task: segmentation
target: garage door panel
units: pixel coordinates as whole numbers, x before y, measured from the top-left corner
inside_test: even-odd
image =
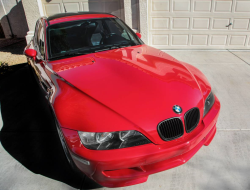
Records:
[[[152,2],[152,7],[151,5],[152,9],[152,12],[157,11],[155,12],[160,11],[169,12],[169,7],[170,5],[168,0],[155,0],[153,1]]]
[[[229,45],[231,45],[244,46],[246,39],[247,36],[233,35],[235,36],[231,36]]]
[[[189,36],[187,35],[172,35],[172,45],[177,46],[177,45],[180,46],[184,46],[188,45]]]
[[[49,4],[46,4],[44,8],[45,10],[46,15],[50,16],[51,15],[59,13],[61,13],[61,4],[59,3],[56,4],[55,2],[55,4],[53,3]]]
[[[184,11],[190,11],[190,0],[173,0],[173,11],[181,12]]]
[[[172,25],[172,29],[189,29],[189,18],[173,18]]]
[[[205,30],[209,29],[210,23],[210,19],[208,18],[193,18],[193,29],[199,30],[203,29],[201,30]]]
[[[226,35],[212,35],[211,38],[211,45],[214,46],[225,46],[226,45],[228,36]]]
[[[169,35],[152,35],[152,44],[155,45],[168,45],[169,43]]]
[[[155,34],[150,35],[150,37],[149,37],[151,45],[157,48],[162,49],[217,49],[225,49],[225,47],[228,49],[239,49],[239,47],[242,47],[242,43],[244,47],[248,47],[250,46],[249,37],[243,34],[245,33],[240,33],[240,35],[234,35],[231,42],[231,35],[227,35],[223,34],[223,30],[219,33],[212,35],[199,33],[197,30],[196,34],[189,34],[188,31],[183,32],[179,31],[177,32],[173,31],[169,31],[169,32],[164,34],[162,31],[155,31]]]
[[[80,3],[78,2],[74,2],[72,3],[64,3],[65,9],[66,7],[67,12],[73,12],[80,11]]]
[[[226,27],[230,22],[230,19],[228,18],[229,19],[225,18],[214,18],[213,21],[213,25],[212,29],[215,30],[227,30],[230,28]]]
[[[163,18],[165,17],[161,18],[160,17],[158,18],[152,18],[151,26],[152,30],[160,30],[169,29],[169,18]]]
[[[148,6],[149,36],[149,45],[162,49],[193,49],[197,48],[208,49],[250,49],[250,0],[170,0],[164,1],[166,4],[161,4],[164,0],[148,0]],[[161,22],[152,23],[160,19],[164,17],[165,23]],[[158,18],[154,21],[155,18]]]
[[[191,45],[195,45],[204,46],[208,45],[208,35],[192,35]]]
[[[250,1],[249,0],[245,1],[240,1],[238,0],[236,3],[235,13],[236,12],[246,12],[250,13]]]
[[[222,0],[224,1],[220,0],[216,0],[218,1],[215,1],[215,10],[213,11],[218,12],[231,12],[232,8],[232,0]]]
[[[211,10],[212,1],[210,0],[205,1],[207,0],[195,0],[194,3],[194,12],[210,12]]]
[[[249,19],[234,19],[233,21],[232,30],[247,30],[249,27]]]

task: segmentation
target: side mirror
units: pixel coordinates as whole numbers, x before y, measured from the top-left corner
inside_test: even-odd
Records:
[[[136,35],[140,38],[141,38],[141,34],[140,33],[136,33]]]
[[[37,54],[37,51],[33,49],[26,49],[24,53],[25,53],[26,56],[30,58],[34,58],[34,60]]]

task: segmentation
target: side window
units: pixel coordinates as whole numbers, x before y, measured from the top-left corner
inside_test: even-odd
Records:
[[[125,31],[127,30],[125,30],[121,27],[122,23],[117,19],[118,20],[109,19],[111,20],[107,20],[106,23],[108,26],[111,33],[114,33],[126,39],[127,40],[131,40],[135,41],[134,40],[133,36],[129,33],[129,30]]]
[[[36,40],[37,49],[38,48],[40,53],[43,58],[44,56],[44,33],[42,25],[40,24],[38,28],[38,30],[35,37],[36,37],[35,41]]]
[[[40,30],[39,43],[39,49],[42,57],[44,57],[44,36],[43,27],[41,31]]]
[[[129,29],[126,25],[125,26],[121,20],[118,19],[116,20],[118,24],[119,23],[121,25],[125,27],[126,31],[124,29],[122,35],[122,36],[127,39],[131,39],[132,41],[136,42],[137,45],[138,43],[138,41],[133,37],[135,36],[131,33],[131,29]]]
[[[37,45],[37,32],[38,34],[39,25],[40,21],[38,20],[36,23],[34,35],[33,39],[34,45]]]
[[[40,26],[42,25],[38,23],[37,30],[35,38],[36,45],[38,46],[39,44],[39,38],[42,26]]]
[[[109,29],[111,33],[122,34],[123,33],[123,29],[113,20],[107,20],[106,23],[107,24]]]

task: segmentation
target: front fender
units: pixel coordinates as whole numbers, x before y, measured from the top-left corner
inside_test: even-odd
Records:
[[[96,100],[74,87],[59,79],[56,79],[58,87],[57,88],[57,92],[54,99],[53,106],[56,115],[59,123],[61,127],[75,130],[79,131],[92,132],[106,132],[128,130],[138,130],[136,126],[125,118],[117,113]]]
[[[204,74],[198,69],[195,67],[189,64],[184,62],[179,62],[187,68],[189,72],[193,75],[197,82],[203,95],[203,97],[204,101],[211,91],[211,85]]]

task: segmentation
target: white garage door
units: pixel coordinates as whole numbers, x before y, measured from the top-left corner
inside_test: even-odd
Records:
[[[149,40],[149,44],[160,49],[250,49],[250,28],[249,24],[250,16],[250,0],[149,0],[148,4]]]
[[[42,0],[43,9],[44,13],[48,16],[59,13],[64,13],[66,8],[67,13],[68,12],[88,11],[99,12],[104,12],[113,14],[117,16],[122,19],[124,19],[124,13],[123,4],[121,0]]]

